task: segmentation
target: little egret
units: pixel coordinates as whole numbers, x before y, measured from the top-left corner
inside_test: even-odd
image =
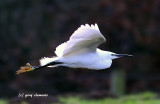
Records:
[[[97,24],[93,25],[93,23],[91,26],[87,24],[83,25],[82,25],[73,33],[68,41],[63,43],[57,47],[56,48],[55,52],[56,56],[50,57],[52,58],[46,57],[40,59],[40,65],[42,66],[32,66],[28,63],[27,62],[26,66],[19,68],[21,69],[17,71],[17,74],[29,71],[34,71],[32,70],[40,69],[46,67],[53,67],[64,66],[72,68],[84,68],[98,70],[109,68],[111,66],[112,60],[117,58],[124,57],[130,57],[133,55],[123,54],[117,54],[112,52],[106,51],[100,50],[102,49],[96,48],[101,44],[106,42],[106,41],[105,37],[102,35],[99,29]]]

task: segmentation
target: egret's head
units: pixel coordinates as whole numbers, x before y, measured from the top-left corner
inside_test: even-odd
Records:
[[[110,59],[114,59],[124,57],[133,57],[133,55],[125,54],[118,54],[111,52],[106,52],[109,54],[106,56]]]

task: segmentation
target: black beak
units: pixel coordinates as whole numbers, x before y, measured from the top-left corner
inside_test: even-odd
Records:
[[[125,54],[114,54],[114,56],[119,57],[133,57],[133,55]]]

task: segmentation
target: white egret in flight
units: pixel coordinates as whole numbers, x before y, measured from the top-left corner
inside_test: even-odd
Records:
[[[21,67],[20,70],[17,71],[17,74],[25,72],[43,68],[46,67],[53,67],[64,66],[72,68],[84,68],[98,70],[105,69],[110,67],[112,63],[112,60],[117,58],[124,57],[129,57],[133,55],[123,54],[118,54],[111,52],[102,50],[98,48],[97,47],[101,44],[106,42],[106,40],[104,36],[101,33],[99,29],[97,24],[91,26],[87,24],[83,25],[82,25],[73,33],[68,41],[63,43],[57,47],[56,46],[55,54],[57,55],[50,58],[46,57],[40,59],[40,65],[42,66],[30,66],[30,64],[28,62],[25,67]]]

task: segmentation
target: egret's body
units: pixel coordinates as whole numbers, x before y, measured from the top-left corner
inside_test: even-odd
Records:
[[[100,70],[98,69],[103,69],[107,68],[111,66],[112,60],[110,59],[106,59],[107,55],[108,54],[103,54],[106,52],[104,51],[100,51],[102,50],[98,49],[93,53],[88,53],[84,54],[84,53],[71,56],[59,57],[57,60],[57,61],[62,62],[65,64],[60,64],[60,66],[65,66],[73,68],[82,68],[93,69]]]
[[[73,33],[68,41],[63,43],[57,47],[55,53],[57,55],[51,58],[44,58],[40,59],[40,62],[41,66],[39,67],[30,68],[33,69],[31,70],[38,69],[45,67],[51,67],[64,66],[74,68],[82,68],[93,69],[97,70],[109,68],[111,66],[112,62],[113,59],[125,56],[130,56],[132,55],[122,54],[116,54],[112,52],[106,51],[101,50],[97,48],[100,44],[105,43],[106,41],[105,37],[102,35],[99,29],[97,24],[89,26],[87,23],[86,25],[82,25]],[[22,71],[19,73],[21,73],[26,71]],[[30,69],[29,71],[31,71]]]

